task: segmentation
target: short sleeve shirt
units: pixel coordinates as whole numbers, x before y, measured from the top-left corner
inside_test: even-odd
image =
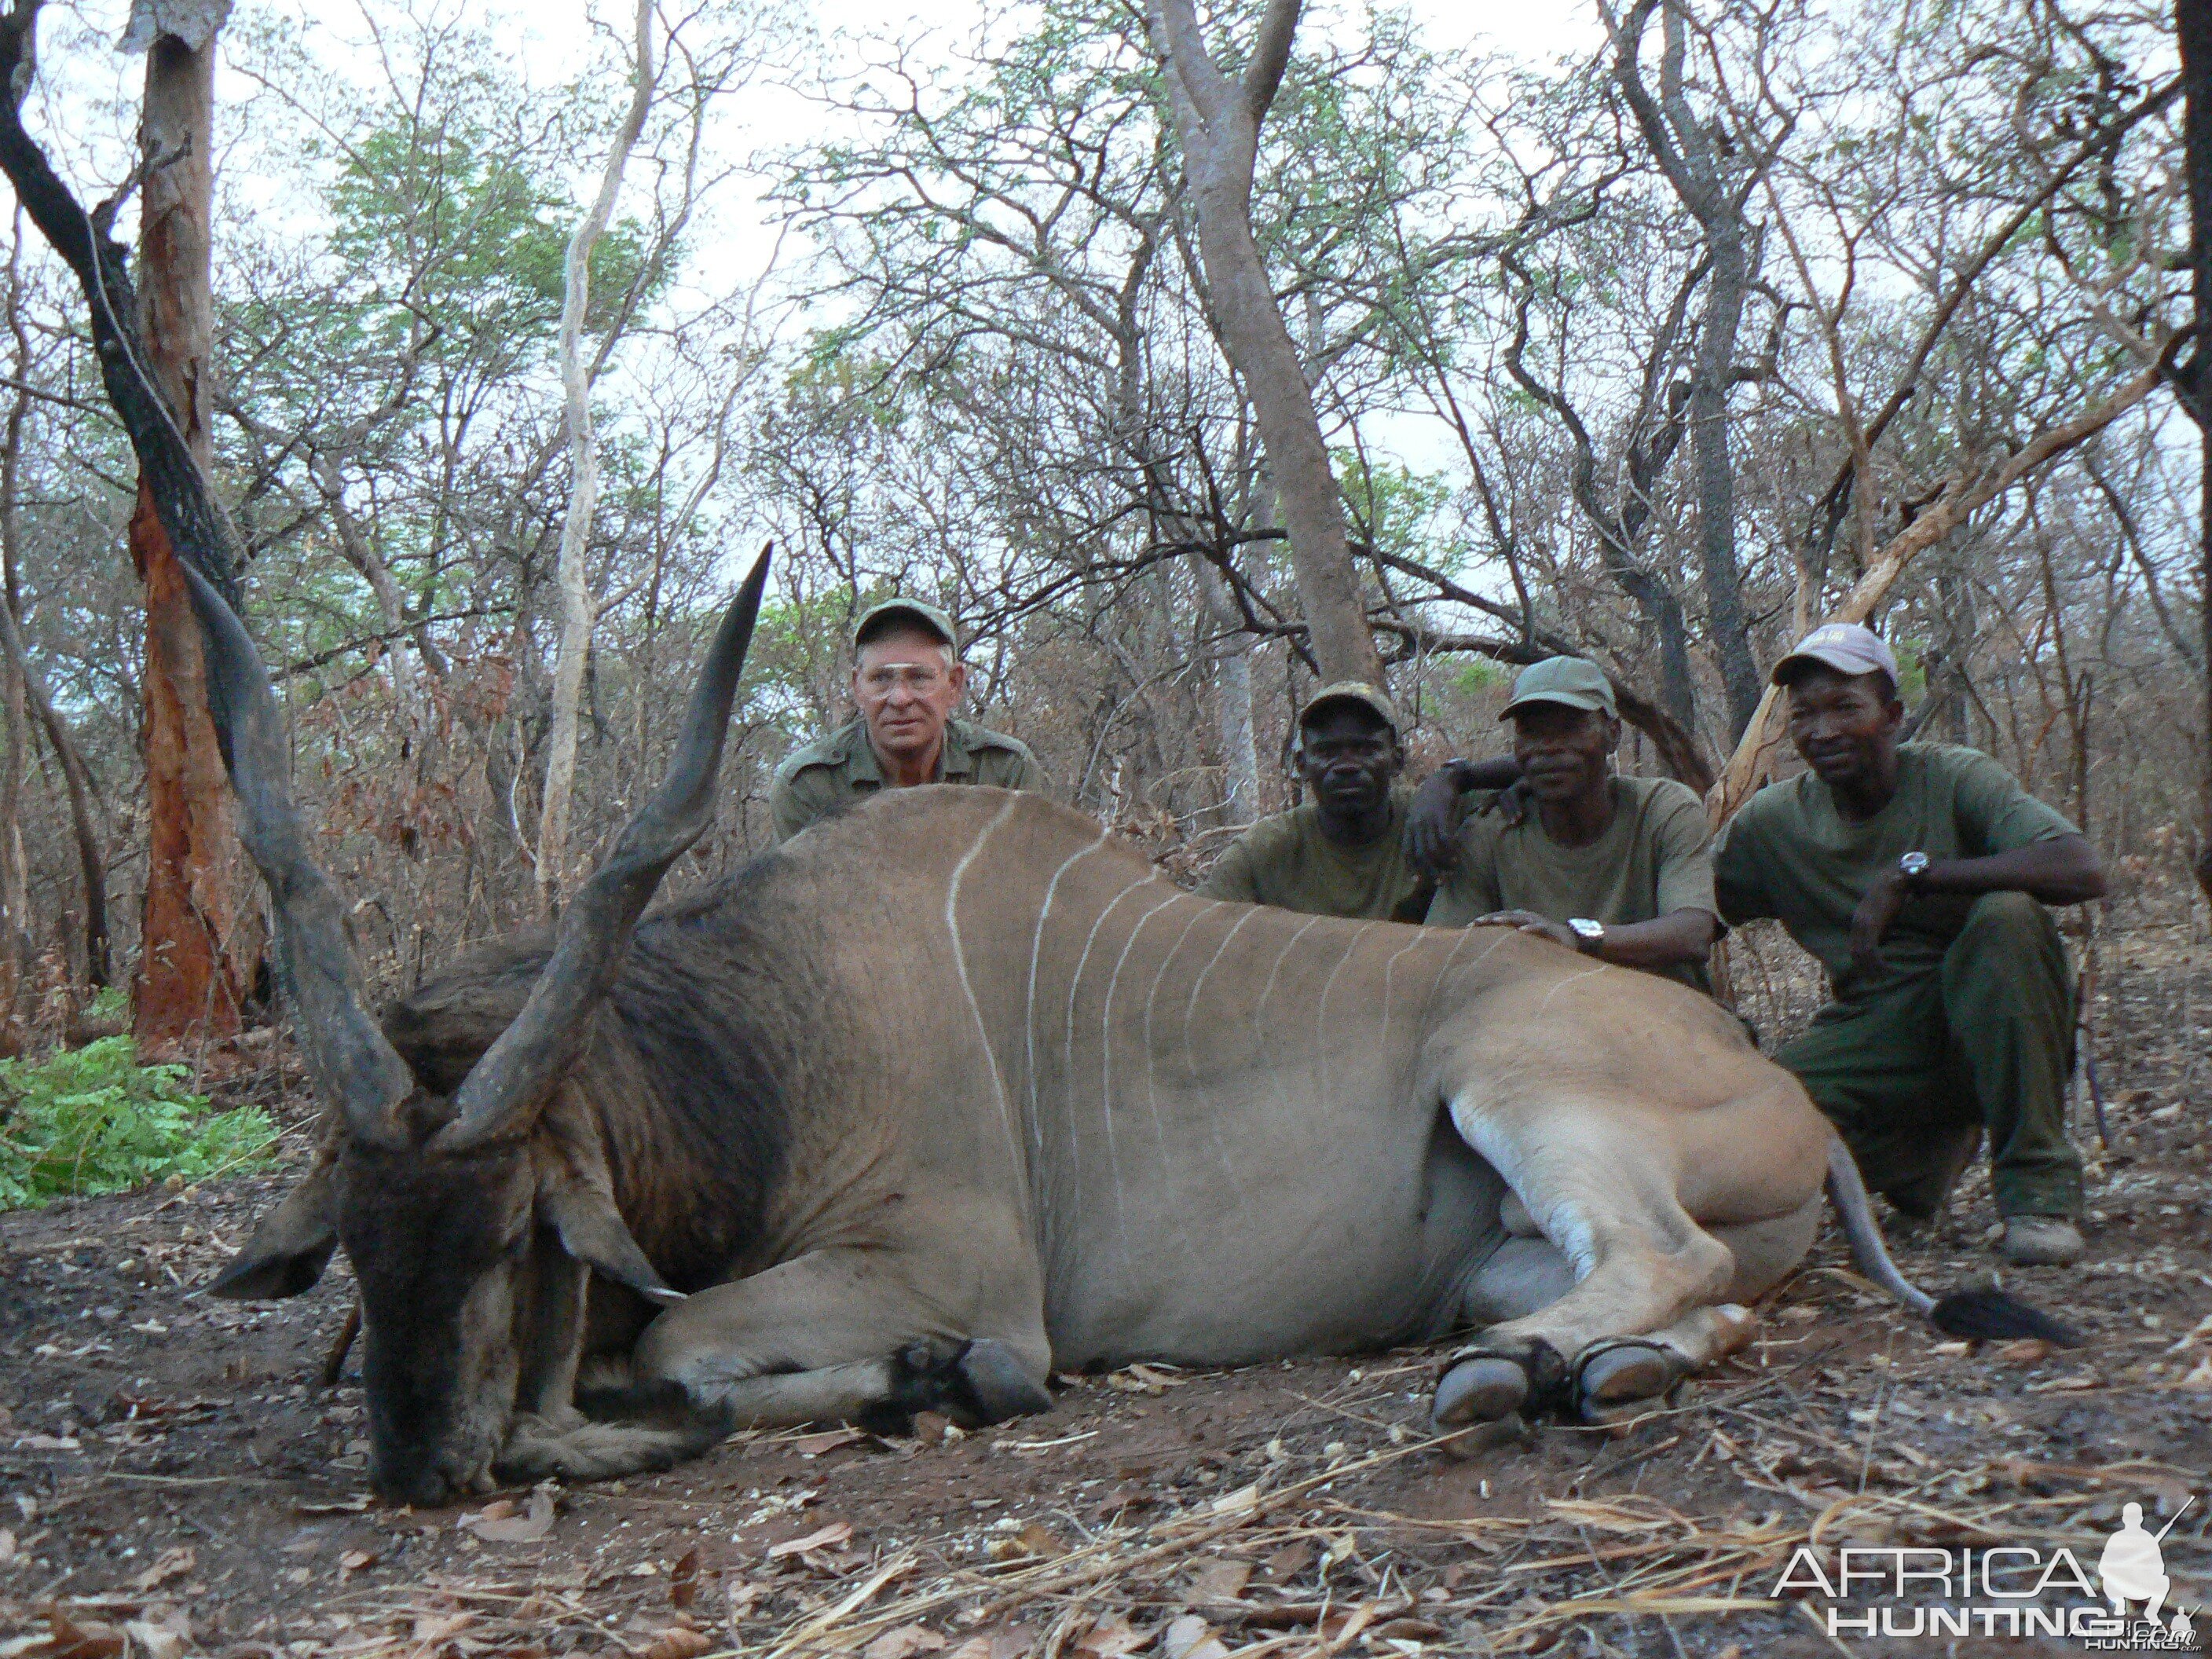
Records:
[[[1407,799],[1394,792],[1388,829],[1372,842],[1358,847],[1344,847],[1323,834],[1317,807],[1310,803],[1255,823],[1226,848],[1197,890],[1202,896],[1272,906],[1309,914],[1368,920],[1419,921],[1431,891],[1404,847]]]
[[[769,798],[775,839],[780,844],[843,803],[866,798],[885,787],[883,771],[862,720],[858,720],[792,754],[779,766]],[[1045,788],[1046,777],[1030,750],[1021,741],[956,718],[947,722],[936,781],[949,784],[975,784],[1032,792]]]
[[[1479,916],[1504,909],[1523,909],[1558,922],[1584,917],[1613,927],[1649,921],[1688,908],[1718,915],[1706,813],[1698,794],[1674,780],[1617,775],[1609,781],[1614,807],[1612,821],[1597,840],[1580,847],[1562,847],[1547,835],[1534,810],[1510,826],[1496,811],[1469,814],[1461,829],[1458,866],[1435,896],[1426,918],[1431,926],[1465,927]],[[1711,988],[1702,963],[1685,963],[1667,973],[1704,991]]]
[[[1909,851],[1923,851],[1932,860],[1983,857],[2078,833],[2064,815],[2028,793],[2003,766],[1979,751],[1960,746],[1911,743],[1899,745],[1897,792],[1882,811],[1862,823],[1840,815],[1829,788],[1810,772],[1759,792],[1723,829],[1716,849],[1717,887],[1724,921],[1777,918],[1797,942],[1822,962],[1840,999],[1867,997],[1940,968],[1944,953],[1962,930],[1975,896],[1932,893],[1910,897],[1884,941],[1881,973],[1863,981],[1853,970],[1849,942],[1853,913],[1874,882]]]

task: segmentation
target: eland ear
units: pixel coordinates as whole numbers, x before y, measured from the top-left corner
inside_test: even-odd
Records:
[[[583,1184],[559,1180],[547,1182],[540,1193],[541,1212],[556,1230],[567,1253],[610,1279],[631,1288],[657,1304],[665,1306],[684,1300],[684,1296],[665,1283],[639,1246],[609,1196]]]
[[[207,1287],[210,1294],[230,1299],[280,1299],[298,1295],[316,1285],[337,1243],[327,1168],[318,1168],[304,1177],[258,1226],[240,1251]]]

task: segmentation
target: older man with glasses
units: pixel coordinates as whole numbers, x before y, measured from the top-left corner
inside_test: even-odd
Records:
[[[939,606],[902,597],[884,601],[865,611],[854,627],[852,690],[859,716],[840,729],[793,753],[779,768],[769,798],[776,841],[784,842],[836,809],[884,789],[932,784],[977,784],[1017,790],[1042,790],[1045,776],[1030,750],[1020,741],[955,716],[967,686],[967,666],[959,659],[954,623]]]

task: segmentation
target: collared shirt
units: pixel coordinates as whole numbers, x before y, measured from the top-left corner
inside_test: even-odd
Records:
[[[1223,853],[1196,890],[1204,897],[1275,906],[1304,913],[1366,920],[1419,921],[1430,890],[1404,848],[1407,799],[1393,792],[1388,825],[1374,841],[1352,848],[1333,841],[1322,831],[1317,806],[1310,803],[1260,821],[1247,830]]]
[[[1496,811],[1468,816],[1460,836],[1458,863],[1431,907],[1426,919],[1431,926],[1465,927],[1478,916],[1505,909],[1522,909],[1560,923],[1583,917],[1611,927],[1649,921],[1688,908],[1718,915],[1705,810],[1694,791],[1670,779],[1616,775],[1608,781],[1614,810],[1608,825],[1595,841],[1579,847],[1562,847],[1549,837],[1532,802],[1519,823],[1509,826]],[[1666,975],[1709,992],[1710,983],[1702,962],[1666,969]]]
[[[1927,743],[1899,744],[1896,793],[1882,810],[1863,822],[1847,819],[1838,811],[1832,790],[1811,771],[1759,791],[1723,829],[1714,855],[1723,920],[1732,924],[1759,918],[1777,918],[1796,942],[1822,962],[1839,999],[1856,1000],[1939,968],[1978,895],[1927,893],[1911,896],[1882,942],[1881,969],[1869,977],[1856,974],[1849,944],[1856,905],[1874,884],[1909,851],[1923,852],[1933,860],[1985,856],[2080,833],[2062,813],[2028,793],[1999,762],[1971,748]]]
[[[855,719],[842,728],[791,754],[779,767],[769,797],[775,839],[781,844],[840,805],[867,797],[886,787],[882,767],[861,719]],[[1045,775],[1030,750],[1018,740],[957,718],[948,720],[940,750],[935,783],[976,785],[1038,792],[1045,787]]]

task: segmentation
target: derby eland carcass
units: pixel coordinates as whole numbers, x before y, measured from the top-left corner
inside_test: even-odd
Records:
[[[1088,818],[1037,798],[977,787],[901,789],[818,824],[708,890],[642,915],[665,871],[709,823],[722,739],[765,578],[765,554],[720,628],[665,780],[553,932],[483,949],[372,1021],[332,888],[310,860],[275,701],[248,636],[214,589],[191,578],[245,838],[269,886],[295,1028],[329,1123],[313,1165],[213,1285],[234,1297],[297,1294],[342,1247],[360,1283],[374,1486],[388,1499],[433,1504],[500,1480],[609,1476],[668,1465],[738,1427],[843,1421],[890,1426],[927,1407],[972,1425],[1048,1408],[1050,1374],[1146,1358],[1206,1366],[1476,1335],[1444,1364],[1432,1410],[1445,1428],[1548,1407],[1600,1418],[1651,1399],[1746,1334],[1745,1304],[1794,1269],[1815,1235],[1829,1175],[1869,1270],[1923,1312],[1935,1306],[1889,1266],[1849,1160],[1790,1074],[1763,1058],[1735,1018],[1687,988],[1500,927],[1455,931],[1320,918],[1194,896]],[[1982,1328],[2046,1329],[1984,1295]]]

